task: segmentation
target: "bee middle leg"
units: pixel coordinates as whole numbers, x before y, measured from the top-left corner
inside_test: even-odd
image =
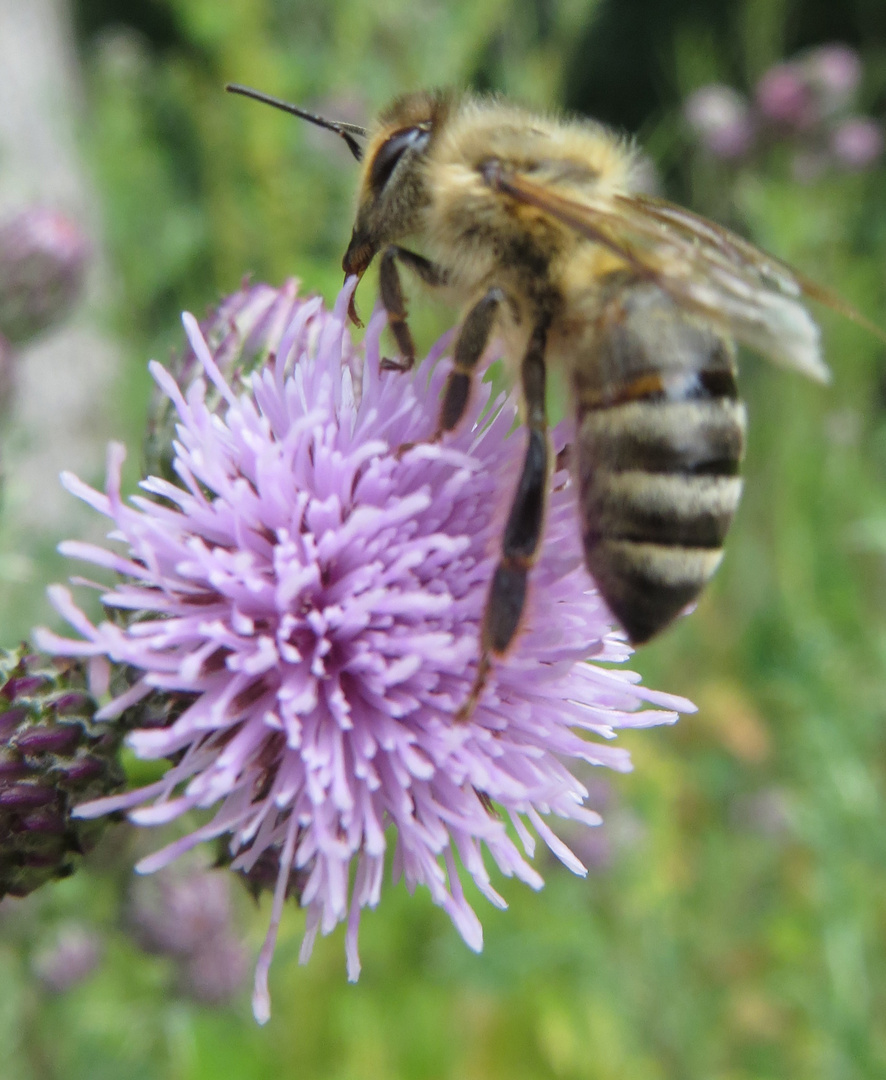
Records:
[[[506,295],[499,287],[491,287],[468,312],[461,326],[453,355],[453,367],[448,376],[439,413],[437,427],[430,441],[437,442],[447,433],[455,429],[463,417],[469,401],[474,371],[490,339],[496,314]],[[401,445],[397,452],[401,456],[416,445],[413,441]]]
[[[403,372],[411,370],[415,362],[415,346],[407,320],[407,311],[397,264],[398,259],[403,265],[410,267],[428,286],[437,287],[446,284],[447,276],[445,269],[417,254],[396,245],[390,245],[385,250],[380,261],[379,280],[381,301],[388,317],[389,325],[396,341],[400,356],[398,360],[383,358],[380,365],[382,369]]]
[[[434,440],[439,440],[444,433],[455,430],[462,418],[469,403],[474,371],[489,342],[498,309],[505,299],[505,294],[500,288],[493,286],[484,295],[467,313],[460,329],[453,356],[453,368],[447,379]]]
[[[512,502],[502,541],[501,554],[488,593],[481,631],[481,652],[476,676],[469,697],[455,716],[462,723],[469,718],[483,691],[494,657],[504,655],[514,641],[525,606],[529,570],[536,560],[542,535],[548,485],[549,459],[545,405],[545,370],[544,355],[548,326],[542,322],[534,330],[521,366],[521,382],[526,411],[528,439],[522,470]]]

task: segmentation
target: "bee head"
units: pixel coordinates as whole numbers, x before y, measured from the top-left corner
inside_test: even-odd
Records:
[[[443,122],[451,104],[450,96],[440,92],[421,92],[399,98],[382,114],[370,136],[362,171],[356,218],[350,243],[343,259],[345,275],[362,275],[377,252],[387,244],[395,242],[416,231],[428,197],[425,165],[434,136]]]
[[[415,231],[421,212],[428,200],[424,165],[435,133],[444,121],[452,105],[451,95],[438,91],[413,93],[399,98],[381,115],[372,131],[350,123],[331,121],[253,89],[236,84],[227,84],[227,90],[268,104],[334,132],[343,138],[354,157],[363,164],[357,213],[351,239],[342,264],[346,275],[362,276],[379,249]],[[359,323],[352,300],[350,311],[352,320]],[[366,152],[358,140],[369,139]]]

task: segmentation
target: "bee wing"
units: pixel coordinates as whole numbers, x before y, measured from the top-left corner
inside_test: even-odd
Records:
[[[493,161],[483,171],[490,186],[544,212],[581,235],[610,249],[641,275],[652,280],[684,308],[697,312],[719,329],[777,363],[824,382],[831,376],[821,357],[820,330],[803,302],[804,294],[832,306],[882,336],[882,332],[842,302],[732,232],[665,201],[639,195],[571,198]]]

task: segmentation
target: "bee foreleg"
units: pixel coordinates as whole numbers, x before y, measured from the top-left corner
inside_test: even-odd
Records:
[[[465,413],[469,399],[474,371],[489,342],[498,308],[506,297],[499,287],[492,287],[468,312],[463,322],[455,348],[453,368],[448,377],[444,393],[435,439],[456,428]]]
[[[389,246],[384,252],[380,263],[379,278],[381,300],[388,317],[388,323],[396,341],[400,356],[399,360],[382,359],[381,366],[382,370],[409,371],[415,364],[415,346],[407,321],[407,312],[396,262],[398,251],[397,246]]]
[[[528,573],[537,556],[542,535],[548,483],[549,453],[545,407],[545,373],[544,354],[547,332],[547,324],[539,324],[534,331],[521,366],[522,389],[527,413],[528,440],[522,470],[512,502],[504,532],[500,559],[496,567],[488,594],[481,631],[481,653],[476,676],[469,698],[456,715],[459,721],[467,720],[480,697],[491,667],[492,657],[505,654],[515,638],[525,606]]]
[[[390,327],[396,341],[400,356],[400,360],[382,359],[381,369],[403,372],[411,369],[415,362],[415,346],[407,320],[407,311],[397,265],[397,260],[408,266],[429,286],[440,286],[446,283],[447,275],[445,269],[412,252],[391,244],[385,249],[380,262],[379,279],[381,300],[387,314]]]

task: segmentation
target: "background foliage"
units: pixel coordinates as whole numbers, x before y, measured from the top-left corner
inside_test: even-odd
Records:
[[[636,773],[591,779],[607,825],[576,843],[594,868],[584,882],[550,862],[540,895],[505,882],[509,912],[482,909],[486,950],[474,957],[428,898],[393,887],[362,926],[362,981],[345,984],[341,934],[320,942],[306,970],[296,964],[303,919],[289,911],[272,973],[274,1017],[266,1030],[254,1027],[245,992],[223,1009],[197,1004],[176,983],[168,960],[143,955],[122,928],[119,901],[138,842],[123,829],[87,873],[0,910],[0,1078],[158,1077],[501,1078],[773,1080],[886,1076],[886,830],[883,826],[886,641],[886,362],[881,341],[826,311],[822,317],[834,382],[827,391],[747,358],[742,375],[751,418],[746,495],[720,572],[695,614],[635,659],[650,683],[696,699],[701,710],[672,729],[628,736]],[[449,83],[499,90],[541,107],[570,106],[635,131],[654,158],[666,193],[737,227],[886,325],[886,177],[883,166],[852,174],[829,171],[801,185],[779,147],[741,164],[713,160],[690,145],[679,106],[691,90],[716,78],[747,91],[768,65],[814,43],[840,39],[858,48],[864,62],[863,107],[881,119],[886,105],[886,9],[879,0],[668,0],[483,0],[339,0],[322,4],[300,0],[79,0],[75,8],[89,101],[82,144],[100,188],[118,293],[111,321],[128,354],[120,416],[142,419],[149,392],[145,363],[180,341],[179,310],[200,310],[249,274],[275,282],[293,274],[331,298],[350,227],[353,163],[340,141],[219,91],[225,81],[243,81],[333,116],[360,121],[403,89]],[[103,936],[104,959],[95,973],[64,993],[51,993],[33,974],[35,958],[65,920],[84,919]],[[256,949],[267,917],[242,900],[242,930]],[[425,344],[442,322],[431,308],[418,304]],[[26,633],[31,613],[20,610],[7,621]],[[138,450],[138,423],[118,434]]]

